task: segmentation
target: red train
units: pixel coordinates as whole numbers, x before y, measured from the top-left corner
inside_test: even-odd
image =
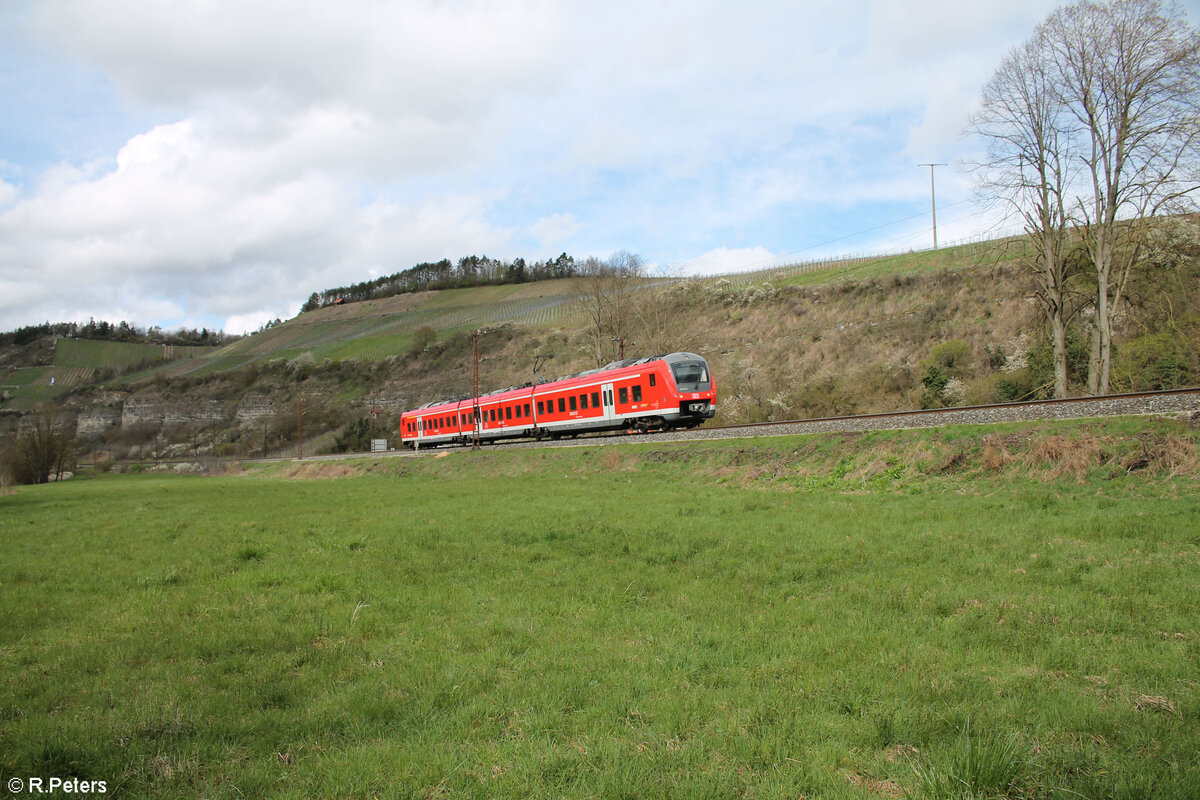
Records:
[[[674,353],[667,355],[616,362],[601,368],[549,382],[505,389],[475,398],[431,403],[403,414],[400,423],[401,442],[410,447],[470,443],[477,433],[481,442],[517,437],[542,438],[610,430],[659,430],[694,427],[715,415],[715,388],[705,359],[693,353]]]

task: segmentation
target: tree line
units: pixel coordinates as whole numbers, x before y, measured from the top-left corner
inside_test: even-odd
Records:
[[[1200,186],[1200,36],[1177,7],[1154,0],[1080,0],[1056,9],[1025,43],[1010,51],[986,86],[970,129],[987,143],[987,157],[977,167],[978,186],[986,197],[1008,208],[1022,220],[1032,256],[1026,258],[1049,329],[1054,365],[1054,397],[1067,396],[1069,328],[1072,324],[1086,338],[1088,394],[1109,393],[1115,321],[1136,272],[1173,268],[1163,262],[1162,240],[1178,236],[1179,214],[1195,210],[1195,192]]]
[[[509,261],[474,255],[464,257],[455,262],[445,259],[435,262],[424,262],[396,273],[371,280],[312,293],[301,309],[302,313],[344,302],[357,302],[422,291],[530,282],[573,277],[577,274],[575,259],[564,252],[556,258],[529,262],[522,257]]]
[[[199,329],[182,327],[168,331],[159,326],[141,327],[123,320],[117,323],[91,318],[87,323],[65,322],[25,326],[0,334],[0,345],[25,345],[44,337],[55,336],[123,342],[147,342],[156,344],[204,346],[219,346],[236,340],[242,337],[205,327]]]

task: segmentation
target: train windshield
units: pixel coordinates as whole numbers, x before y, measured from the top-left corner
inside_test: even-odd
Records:
[[[698,388],[706,388],[710,381],[706,364],[700,360],[695,362],[681,362],[672,364],[671,368],[677,385],[681,390],[684,385],[694,385]]]

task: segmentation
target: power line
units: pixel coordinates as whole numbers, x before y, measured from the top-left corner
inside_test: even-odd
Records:
[[[923,217],[925,212],[915,214],[880,224],[869,228],[813,244],[802,248],[773,255],[768,258],[745,264],[730,272],[748,271],[755,267],[774,262],[780,259],[790,257],[845,240],[850,239],[904,222]],[[969,198],[942,205],[944,210],[970,202]]]

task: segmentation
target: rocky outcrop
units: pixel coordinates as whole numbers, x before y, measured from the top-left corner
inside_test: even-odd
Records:
[[[122,419],[122,410],[118,408],[101,406],[92,408],[79,414],[77,418],[76,432],[77,436],[85,436],[101,434],[110,429],[121,425]]]
[[[214,422],[225,420],[226,416],[220,404],[214,400],[202,400],[184,405],[176,405],[168,407],[165,411],[163,421],[166,426]]]
[[[130,398],[125,401],[122,409],[120,421],[122,428],[126,428],[139,425],[161,425],[165,421],[166,413],[166,405],[159,400],[142,398]]]
[[[264,395],[258,394],[248,394],[243,397],[236,410],[235,417],[239,422],[246,423],[274,416],[280,408]]]

